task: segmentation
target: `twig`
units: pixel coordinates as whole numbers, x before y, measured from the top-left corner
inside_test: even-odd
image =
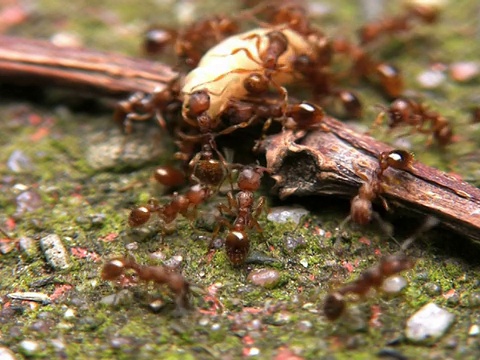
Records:
[[[352,198],[364,180],[356,173],[360,170],[369,176],[378,165],[378,155],[393,148],[364,134],[358,133],[340,121],[327,117],[323,122],[331,131],[315,131],[307,133],[295,134],[289,131],[270,137],[264,146],[266,151],[267,165],[277,183],[276,188],[281,198],[293,195],[305,196],[318,195],[338,195]],[[391,205],[407,208],[408,210],[438,218],[441,223],[480,244],[480,189],[438,170],[416,161],[408,172],[394,169],[387,169],[385,173],[386,181],[382,195]]]
[[[0,78],[3,83],[8,82],[44,85],[52,85],[84,90],[98,94],[123,97],[133,92],[138,91],[149,93],[156,89],[160,89],[179,75],[169,67],[161,63],[128,57],[122,55],[83,49],[56,46],[46,41],[34,40],[4,36],[0,36]]]

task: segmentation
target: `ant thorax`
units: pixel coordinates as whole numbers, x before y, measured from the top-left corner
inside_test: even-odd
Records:
[[[313,54],[312,47],[305,37],[294,31],[283,27],[259,28],[228,38],[209,50],[202,58],[198,66],[186,76],[182,90],[184,95],[182,115],[187,118],[190,95],[196,91],[206,90],[210,97],[210,106],[207,113],[213,120],[226,109],[228,100],[233,98],[240,99],[247,97],[248,92],[244,85],[244,81],[251,75],[257,73],[262,75],[279,85],[284,85],[292,82],[296,79],[293,69],[293,61],[299,54]],[[287,40],[287,48],[277,59],[275,69],[267,69],[262,59],[262,55],[267,51],[271,42],[268,34],[279,31]]]

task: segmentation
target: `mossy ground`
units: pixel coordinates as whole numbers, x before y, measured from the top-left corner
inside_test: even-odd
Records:
[[[325,198],[304,204],[312,213],[306,220],[309,226],[297,228],[294,224],[276,225],[261,219],[265,240],[252,234],[255,250],[277,260],[273,264],[251,265],[240,269],[232,268],[221,250],[209,262],[206,255],[207,242],[201,236],[210,232],[192,228],[187,221],[180,221],[176,231],[161,241],[156,233],[144,235],[128,230],[126,220],[130,208],[159,192],[148,180],[154,164],[127,171],[93,171],[85,161],[86,135],[113,127],[109,110],[87,110],[72,95],[48,91],[39,97],[28,91],[2,87],[0,152],[0,223],[17,239],[28,236],[37,240],[50,232],[59,235],[70,253],[72,267],[66,271],[55,271],[46,262],[37,244],[29,255],[16,248],[0,257],[1,324],[0,343],[18,353],[18,357],[46,358],[107,359],[152,358],[181,359],[240,358],[259,349],[261,359],[284,355],[290,350],[305,358],[368,359],[387,347],[410,358],[451,359],[477,359],[480,353],[479,336],[468,337],[468,329],[475,324],[480,324],[480,302],[478,252],[458,235],[434,230],[420,239],[411,252],[418,260],[415,269],[406,273],[409,285],[402,295],[390,298],[375,295],[351,306],[346,318],[331,324],[320,313],[321,302],[328,291],[343,282],[355,279],[360,271],[377,263],[380,255],[397,252],[398,245],[386,239],[375,225],[365,229],[345,228],[345,244],[339,249],[333,249],[331,234],[348,213],[348,201]],[[396,39],[385,45],[385,55],[402,69],[408,86],[419,91],[440,112],[454,119],[458,141],[445,149],[424,147],[424,136],[408,137],[419,160],[448,171],[452,171],[475,183],[479,182],[478,124],[470,124],[467,109],[480,101],[478,80],[467,84],[456,83],[449,79],[438,90],[419,90],[415,77],[434,62],[477,61],[480,53],[478,7],[473,1],[450,1],[439,24],[417,29],[402,42]],[[177,25],[174,14],[181,11],[176,2],[105,1],[93,7],[88,1],[62,2],[42,0],[36,3],[32,19],[9,30],[11,34],[34,37],[47,37],[60,31],[76,34],[89,47],[140,56],[139,45],[142,32],[151,23]],[[139,262],[153,264],[150,253],[160,250],[166,258],[181,254],[184,275],[195,285],[193,300],[195,310],[180,318],[174,316],[171,303],[157,315],[146,307],[148,293],[156,293],[151,287],[138,287],[117,307],[102,305],[100,299],[119,290],[112,284],[101,281],[99,277],[103,259],[125,254],[125,245],[137,239],[138,247],[134,252]],[[406,319],[423,305],[432,301],[456,315],[455,323],[443,339],[424,345],[409,344],[402,335]],[[321,20],[328,34],[352,36],[361,19],[356,1],[338,1],[325,3],[333,10]],[[252,267],[273,267],[281,272],[283,280],[275,289],[257,288],[245,280]],[[20,183],[40,194],[42,207],[11,220],[16,210],[15,198],[21,188]],[[373,105],[386,102],[363,84],[350,84],[360,92],[365,105],[364,124],[370,124],[377,111]],[[45,292],[55,298],[49,306],[9,300],[5,294],[21,291]],[[32,161],[33,167],[20,173],[12,173],[5,163],[14,150],[20,150]],[[398,239],[406,238],[417,222],[413,219],[396,217],[392,220],[398,230],[412,224],[411,230],[398,231]],[[283,240],[286,234],[304,238],[306,245],[292,252],[287,251]],[[216,13],[231,3],[203,2],[195,15]],[[41,349],[31,354],[20,354],[19,342],[26,339],[38,341]],[[378,129],[372,134],[389,142],[396,136]],[[220,304],[216,307],[210,296],[214,287]],[[74,317],[64,317],[68,308],[74,311]],[[269,197],[270,205],[280,203],[274,197]],[[45,280],[46,286],[35,287],[39,280]]]

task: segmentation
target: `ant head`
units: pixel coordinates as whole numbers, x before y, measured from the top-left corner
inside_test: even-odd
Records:
[[[384,152],[380,154],[379,160],[382,168],[386,169],[387,167],[391,167],[397,169],[404,170],[408,170],[412,164],[414,159],[413,154],[407,151],[398,149],[388,152]]]
[[[257,95],[262,94],[268,91],[269,86],[269,82],[267,78],[262,74],[258,73],[252,73],[244,80],[243,85],[246,91],[251,94]]]
[[[106,263],[103,268],[101,276],[103,280],[114,280],[118,278],[118,277],[122,275],[125,269],[125,264],[123,260],[121,259],[113,259]]]
[[[210,96],[206,90],[200,90],[193,92],[190,96],[188,103],[188,116],[194,118],[205,112],[209,109],[210,105]]]
[[[129,226],[133,227],[137,227],[142,225],[146,223],[150,218],[151,214],[151,210],[149,207],[145,206],[139,206],[141,207],[134,208],[131,212],[129,216],[128,221]]]
[[[266,170],[265,168],[259,166],[255,167],[246,166],[240,171],[237,182],[240,189],[244,191],[256,191],[260,187],[263,174]]]

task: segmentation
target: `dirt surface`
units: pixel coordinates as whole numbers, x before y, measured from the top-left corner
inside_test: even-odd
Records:
[[[373,293],[358,302],[351,303],[346,314],[336,322],[329,322],[322,314],[322,302],[329,291],[357,277],[362,270],[374,266],[382,255],[394,253],[400,248],[376,224],[363,228],[348,225],[342,230],[342,246],[333,248],[335,230],[348,214],[349,199],[324,198],[292,199],[282,203],[265,188],[270,208],[298,203],[310,211],[299,226],[291,222],[280,224],[259,218],[265,234],[251,234],[253,247],[247,266],[233,269],[222,250],[208,258],[206,254],[211,232],[180,218],[174,231],[163,239],[155,225],[134,232],[125,224],[130,209],[154,196],[161,197],[163,192],[150,178],[155,165],[171,161],[174,148],[171,139],[153,124],[139,125],[134,134],[125,138],[112,122],[110,100],[85,98],[66,90],[0,86],[0,207],[0,226],[8,234],[0,234],[0,359],[6,359],[7,348],[16,358],[229,359],[248,357],[283,359],[366,359],[377,358],[474,359],[480,358],[480,302],[478,249],[460,234],[449,233],[439,227],[420,237],[408,254],[417,259],[415,268],[404,275],[409,284],[400,295],[388,296]],[[455,142],[443,149],[425,145],[425,137],[419,134],[399,136],[409,131],[404,129],[389,133],[382,127],[371,130],[372,135],[397,146],[408,146],[420,161],[458,175],[474,184],[479,184],[479,124],[471,122],[469,110],[480,102],[479,75],[467,82],[453,81],[448,66],[461,61],[474,61],[479,66],[480,9],[474,1],[449,1],[438,24],[421,26],[410,34],[387,40],[375,52],[401,67],[408,87],[454,123]],[[233,11],[228,2],[200,1],[163,2],[107,1],[93,7],[89,1],[62,2],[45,0],[33,2],[0,0],[0,16],[7,25],[0,29],[5,34],[45,39],[60,35],[89,47],[139,56],[142,33],[152,23],[175,26],[206,14]],[[191,282],[193,311],[179,318],[167,293],[149,286],[135,286],[124,292],[99,277],[104,260],[126,254],[127,250],[142,264],[180,263],[184,275]],[[355,1],[316,1],[312,12],[329,35],[354,37],[356,27],[362,23],[362,11]],[[455,316],[454,322],[443,337],[416,344],[405,338],[406,319],[431,301]],[[366,111],[361,121],[351,125],[366,130],[378,114],[377,104],[387,104],[375,89],[359,82],[346,84],[360,93]],[[381,214],[395,226],[395,237],[399,242],[409,236],[423,221],[404,214]],[[437,87],[426,89],[418,80],[419,75],[432,70],[445,76]],[[154,313],[148,305],[152,296],[164,299],[166,305]],[[52,258],[44,245],[54,234],[59,241]],[[226,201],[224,196],[207,203],[200,213],[208,214],[215,204]],[[272,281],[261,283],[259,274]]]

